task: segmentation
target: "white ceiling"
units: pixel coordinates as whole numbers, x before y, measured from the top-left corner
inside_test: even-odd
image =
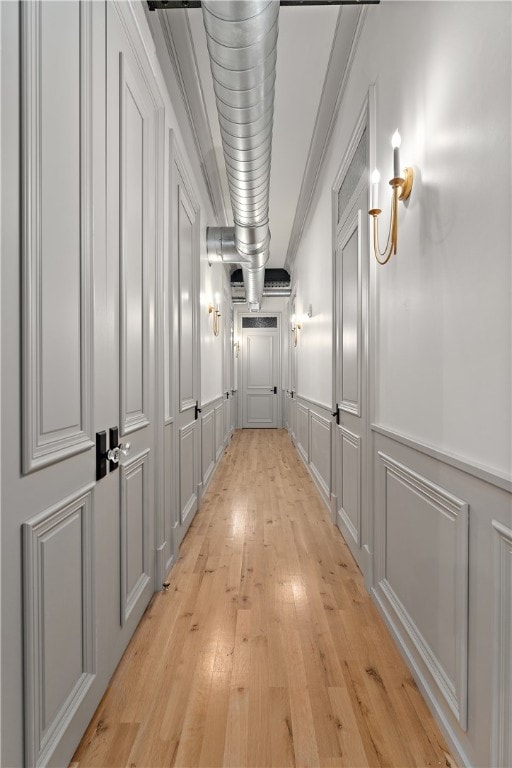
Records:
[[[337,113],[356,46],[354,42],[360,33],[368,5],[321,5],[314,6],[282,6],[280,10],[272,154],[269,219],[271,234],[269,267],[290,267],[293,262],[327,145]],[[147,14],[164,74],[171,94],[176,96],[175,106],[185,140],[190,148],[192,161],[203,175],[217,221],[207,221],[208,225],[232,225],[231,208],[201,9],[160,11]]]
[[[325,77],[339,10],[335,6],[305,7],[284,7],[280,8],[272,156],[269,218],[271,234],[269,267],[280,267],[284,265],[303,177]],[[231,211],[213,88],[201,9],[187,11],[202,89],[227,209]]]

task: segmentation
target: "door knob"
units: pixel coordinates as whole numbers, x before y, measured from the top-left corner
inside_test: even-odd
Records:
[[[126,456],[129,455],[131,447],[130,443],[123,444],[121,443],[113,448],[108,450],[106,457],[108,460],[117,464],[122,456]]]

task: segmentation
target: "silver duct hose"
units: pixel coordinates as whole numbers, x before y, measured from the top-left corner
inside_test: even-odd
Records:
[[[263,292],[265,265],[268,261],[270,236],[268,218],[275,73],[277,49],[279,2],[272,0],[203,0],[202,7],[205,26],[234,221],[233,245],[240,257],[238,261],[242,264],[247,300],[251,308],[259,309]],[[234,257],[231,247],[226,248],[226,258],[222,258],[223,249],[217,238],[229,243],[227,232],[215,235],[208,233],[209,253],[222,256],[216,259],[231,264]]]

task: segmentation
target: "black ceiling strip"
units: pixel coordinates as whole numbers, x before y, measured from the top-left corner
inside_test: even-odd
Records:
[[[290,6],[298,7],[303,6],[319,6],[364,5],[380,4],[380,0],[280,0],[280,5],[285,7]],[[162,10],[201,8],[201,0],[147,0],[149,11]]]

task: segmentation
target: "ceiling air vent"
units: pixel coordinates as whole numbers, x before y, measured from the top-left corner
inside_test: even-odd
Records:
[[[265,270],[263,296],[289,297],[291,293],[291,281],[289,273],[285,269],[279,268],[269,268]],[[246,303],[246,297],[242,269],[235,269],[231,276],[232,298],[235,303]]]

